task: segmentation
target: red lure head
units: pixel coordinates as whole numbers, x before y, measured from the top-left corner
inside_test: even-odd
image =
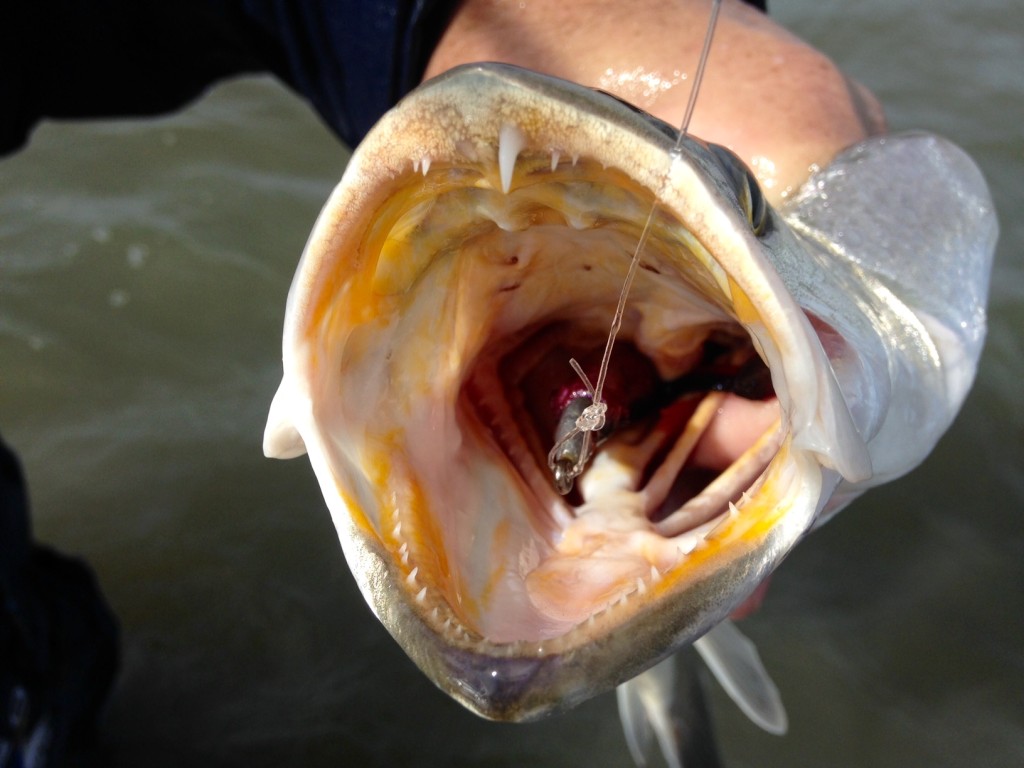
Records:
[[[651,397],[659,383],[658,375],[651,362],[633,346],[624,344],[617,347],[613,354],[610,367],[606,375],[601,400],[607,404],[606,423],[612,427],[630,418],[631,404]],[[551,406],[556,420],[575,399],[592,396],[583,382],[567,365],[565,382],[555,390],[551,400]],[[580,365],[592,383],[596,381],[600,367],[602,350],[595,350],[578,358]]]

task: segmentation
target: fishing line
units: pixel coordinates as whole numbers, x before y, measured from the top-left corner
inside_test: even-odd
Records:
[[[601,399],[616,338],[621,326],[628,296],[640,262],[641,254],[649,238],[659,199],[655,196],[631,259],[620,293],[609,331],[599,369],[596,384],[592,384],[576,359],[570,358],[570,364],[582,381],[592,401],[577,418],[572,429],[555,443],[548,456],[548,464],[555,476],[556,486],[560,493],[568,493],[575,478],[581,474],[592,453],[594,441],[593,434],[604,428],[608,404]],[[677,140],[670,152],[670,162],[661,181],[662,189],[667,184],[673,166],[681,156],[683,141],[687,134],[706,66],[722,0],[713,0],[708,25],[693,82]],[[567,450],[581,436],[575,461],[570,462],[566,460]]]

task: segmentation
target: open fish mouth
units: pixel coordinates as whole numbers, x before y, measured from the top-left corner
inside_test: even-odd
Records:
[[[437,684],[480,715],[527,720],[616,686],[707,631],[741,604],[808,529],[840,479],[857,481],[871,474],[867,450],[836,382],[832,360],[856,367],[856,354],[826,322],[796,304],[772,263],[793,237],[763,200],[751,175],[729,151],[687,138],[674,153],[675,131],[609,96],[507,66],[477,65],[454,71],[420,88],[388,114],[361,145],[312,233],[289,298],[284,350],[285,377],[271,412],[265,446],[268,456],[310,455],[352,569],[370,606],[411,657]],[[568,362],[572,357],[594,378],[626,273],[652,206],[655,210],[611,361],[605,392],[610,422],[574,487],[558,489],[548,454],[587,394]]]

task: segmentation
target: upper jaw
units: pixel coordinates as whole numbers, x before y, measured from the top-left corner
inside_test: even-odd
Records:
[[[852,477],[866,470],[856,450],[829,456],[828,445],[857,445],[822,351],[806,319],[762,254],[766,245],[751,234],[734,202],[723,198],[721,172],[706,149],[688,140],[684,157],[669,166],[670,141],[660,128],[617,103],[575,87],[505,67],[475,67],[447,76],[407,98],[362,144],[314,230],[290,295],[285,340],[285,376],[268,428],[267,453],[285,455],[308,449],[357,582],[372,608],[413,659],[448,693],[488,718],[523,719],[561,708],[628,679],[729,615],[809,527],[840,473]],[[522,211],[510,205],[540,154],[555,152],[622,178],[629,192],[615,203],[644,212],[656,193],[664,212],[656,243],[682,239],[687,247],[645,253],[646,262],[687,282],[688,320],[743,327],[769,365],[783,417],[778,451],[735,512],[724,513],[707,525],[684,558],[655,564],[612,604],[578,621],[563,618],[518,639],[481,605],[507,574],[486,585],[488,563],[529,570],[537,547],[555,548],[573,522],[572,511],[549,490],[526,442],[502,444],[480,431],[481,411],[466,408],[465,384],[495,338],[510,339],[543,322],[573,322],[584,337],[602,333],[616,299],[616,280],[569,280],[556,296],[544,295],[541,256],[532,261]],[[466,187],[497,224],[494,241],[519,249],[516,264],[489,263],[508,250],[478,251],[476,261],[459,262],[450,250],[411,257],[400,248],[403,230],[430,239],[429,212],[440,191],[457,189],[466,167],[476,173]],[[673,287],[651,273],[636,286],[628,335],[665,375],[687,355],[666,343]],[[438,234],[439,244],[477,236],[475,213],[464,220],[465,230]],[[559,252],[559,269],[571,267],[583,238]],[[413,165],[423,199],[400,200],[413,189]],[[521,285],[508,291],[510,267]],[[618,252],[620,275],[630,255]],[[521,158],[509,174],[508,154]],[[534,296],[513,303],[507,293]],[[616,258],[599,252],[602,266]]]

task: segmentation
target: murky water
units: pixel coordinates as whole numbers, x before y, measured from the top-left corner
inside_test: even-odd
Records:
[[[600,698],[559,719],[528,726],[495,725],[478,720],[432,688],[371,617],[351,582],[311,471],[304,462],[267,462],[259,451],[265,413],[279,376],[279,339],[285,292],[311,222],[344,165],[345,152],[302,105],[269,80],[249,80],[224,86],[183,114],[157,121],[43,126],[24,153],[0,163],[0,426],[27,466],[38,538],[89,558],[123,624],[125,659],[103,732],[112,766],[249,765],[629,766],[612,697]],[[715,701],[720,744],[730,766],[1021,766],[1024,762],[1024,216],[1024,39],[1017,31],[1020,13],[1003,3],[775,1],[772,13],[877,91],[895,129],[922,128],[949,135],[976,158],[990,181],[1001,213],[1002,233],[993,284],[989,341],[977,385],[959,420],[931,458],[910,477],[865,497],[801,547],[780,570],[764,610],[745,624],[781,688],[790,716],[790,735],[780,739],[758,732],[719,695]]]

